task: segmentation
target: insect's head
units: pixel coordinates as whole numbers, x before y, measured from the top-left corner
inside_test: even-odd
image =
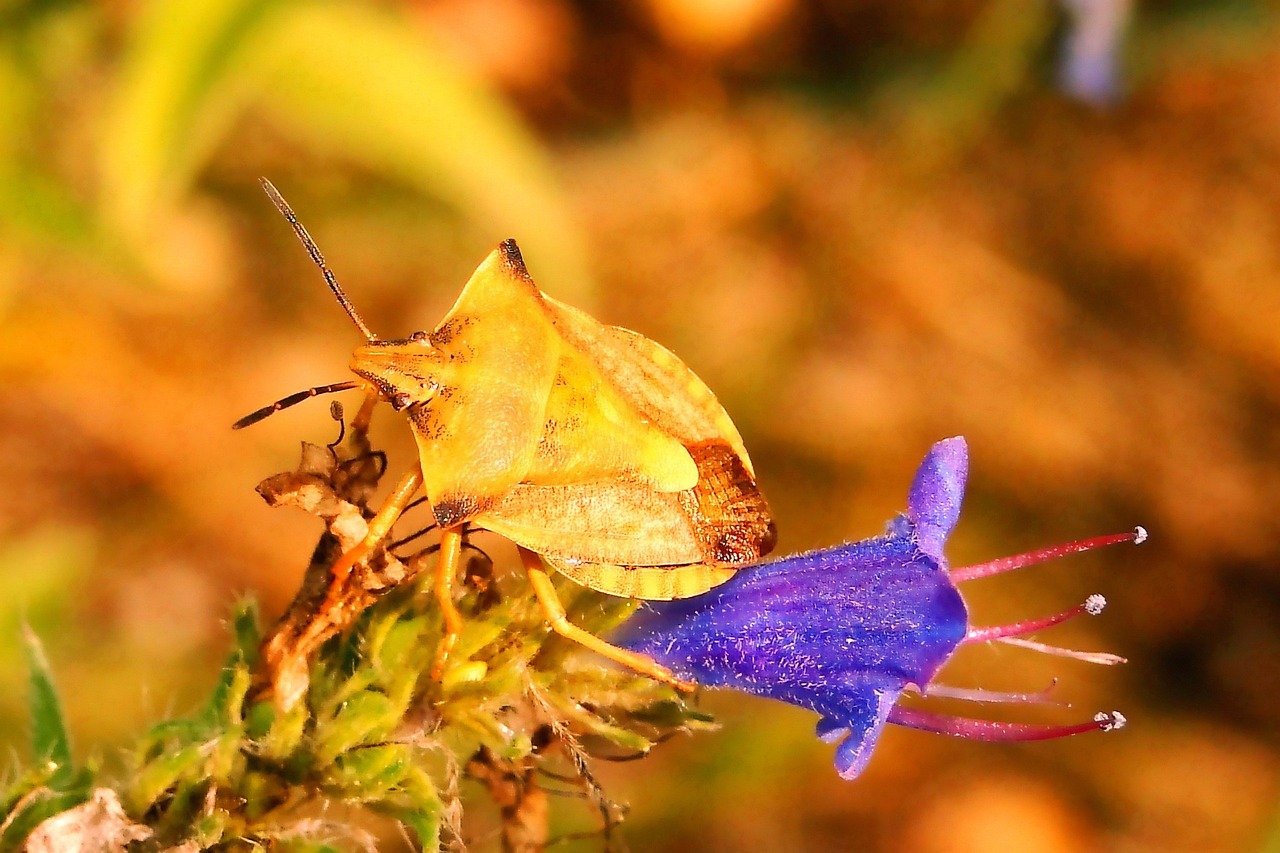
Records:
[[[350,365],[352,371],[378,389],[379,393],[398,411],[411,405],[426,402],[436,394],[440,386],[437,378],[441,365],[448,357],[433,345],[427,332],[418,332],[405,339],[385,341],[369,340],[354,351]]]
[[[257,423],[274,413],[318,395],[372,386],[398,410],[430,398],[436,390],[426,370],[432,348],[426,333],[418,333],[403,341],[380,341],[353,306],[326,263],[319,249],[290,207],[271,183],[264,178],[261,183],[268,196],[290,225],[323,275],[326,282],[341,306],[365,338],[367,342],[356,350],[351,367],[365,382],[349,381],[314,387],[285,397],[242,418],[233,425],[237,429]]]

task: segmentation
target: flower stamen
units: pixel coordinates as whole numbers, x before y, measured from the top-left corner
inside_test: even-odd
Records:
[[[1105,607],[1106,603],[1104,596],[1096,594],[1090,596],[1081,604],[1054,615],[1004,625],[983,627],[969,627],[963,642],[968,643],[975,643],[1028,634],[1055,626],[1083,614],[1094,616],[1099,615]]]
[[[925,691],[916,690],[920,695],[932,698],[945,698],[978,703],[999,704],[1023,704],[1054,705],[1067,708],[1070,704],[1053,700],[1050,695],[1059,682],[1055,677],[1045,689],[1032,693],[995,691],[978,688],[964,688],[930,683]]]
[[[951,569],[950,576],[953,582],[959,583],[1000,574],[1073,554],[1121,543],[1129,542],[1138,545],[1146,541],[1148,535],[1146,529],[1140,526],[1129,532],[1100,536],[1074,541],[1001,558],[983,563]]]
[[[1127,659],[1115,654],[1099,652],[1086,652],[1058,647],[1019,637],[999,637],[998,641],[1003,643],[1028,649],[1050,655],[1067,658],[1100,665],[1113,665],[1127,663]]]
[[[1066,725],[1042,725],[1004,722],[942,715],[896,705],[888,714],[888,721],[897,725],[945,735],[986,742],[1022,742],[1054,739],[1096,731],[1111,731],[1123,728],[1127,721],[1124,715],[1116,711],[1098,713],[1089,721]]]

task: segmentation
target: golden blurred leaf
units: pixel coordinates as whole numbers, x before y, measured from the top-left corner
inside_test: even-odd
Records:
[[[137,243],[171,203],[184,192],[219,140],[229,129],[245,101],[248,56],[271,35],[263,26],[279,4],[270,0],[209,0],[197,4],[178,0],[155,0],[137,18],[116,79],[116,89],[104,122],[100,152],[102,211],[109,222]]]
[[[392,176],[445,201],[480,222],[498,239],[514,234],[537,256],[559,292],[575,303],[591,302],[586,267],[578,230],[558,189],[551,165],[534,137],[495,92],[431,44],[428,34],[382,13],[347,5],[294,5],[275,19],[270,38],[271,52],[258,54],[253,72],[262,108],[313,143]]]

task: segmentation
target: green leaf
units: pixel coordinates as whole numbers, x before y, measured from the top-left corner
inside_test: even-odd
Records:
[[[24,640],[29,672],[29,708],[32,731],[33,752],[36,762],[48,766],[50,787],[61,790],[71,783],[75,775],[69,738],[54,684],[50,667],[41,643],[34,632],[24,626]]]
[[[249,92],[242,74],[248,54],[261,45],[266,33],[264,23],[279,4],[271,0],[155,0],[138,17],[122,57],[117,89],[109,103],[101,143],[101,204],[104,213],[120,232],[136,243],[144,240],[149,229],[186,189],[240,112]]]
[[[355,747],[388,737],[400,720],[404,709],[380,692],[365,690],[357,693],[345,701],[331,720],[317,725],[314,750],[317,768],[326,768],[341,754]]]
[[[349,751],[338,757],[325,773],[326,786],[336,790],[346,799],[352,801],[380,800],[388,790],[397,785],[404,776],[412,760],[411,748],[401,744],[383,744]]]
[[[257,658],[260,639],[257,624],[257,609],[255,601],[247,600],[238,605],[232,621],[235,646],[228,659],[202,716],[203,721],[217,730],[222,727],[241,728],[243,724],[244,702],[252,683],[251,668]]]
[[[397,810],[388,812],[413,833],[423,853],[431,853],[440,849],[440,816],[438,811]]]
[[[240,653],[243,660],[251,667],[256,665],[262,638],[259,623],[258,603],[252,598],[238,602],[232,621],[235,649]]]
[[[251,685],[251,673],[242,658],[242,653],[237,650],[231,654],[216,685],[202,716],[202,722],[216,729],[222,727],[241,727],[244,700]]]
[[[196,743],[186,746],[158,757],[139,770],[132,781],[126,802],[127,807],[133,814],[142,814],[171,788],[184,780],[189,781],[203,777],[203,766],[206,760],[204,745]]]
[[[393,798],[377,803],[371,803],[370,807],[399,821],[414,834],[422,851],[430,853],[440,850],[441,819],[444,808],[437,791],[426,772],[419,768],[413,768],[401,782],[400,789]]]

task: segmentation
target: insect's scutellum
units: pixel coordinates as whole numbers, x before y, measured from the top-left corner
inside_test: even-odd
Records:
[[[342,307],[368,341],[373,341],[378,338],[368,327],[356,310],[337,281],[316,244],[291,208],[270,181],[264,177],[260,179],[264,190],[273,203],[288,222],[314,262],[319,267],[326,282]]]

